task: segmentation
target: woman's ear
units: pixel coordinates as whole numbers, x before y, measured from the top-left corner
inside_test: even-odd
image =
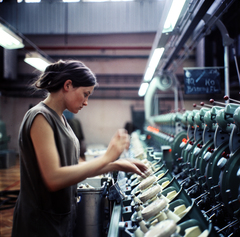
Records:
[[[66,92],[67,91],[72,87],[72,81],[69,79],[65,81],[63,88]]]

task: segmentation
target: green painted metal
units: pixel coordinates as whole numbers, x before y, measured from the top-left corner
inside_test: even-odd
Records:
[[[206,166],[205,172],[206,180],[208,188],[210,188],[213,186],[218,185],[220,172],[221,171],[218,167],[217,165],[219,160],[222,158],[222,153],[224,152],[229,153],[229,150],[228,141],[226,141],[217,148],[213,153],[211,157]]]
[[[240,214],[239,212],[240,208],[239,195],[240,195],[239,191],[240,183],[240,177],[238,177],[238,173],[240,166],[240,148],[234,152],[230,157],[227,162],[224,168],[221,172],[219,177],[220,191],[222,199],[223,202],[229,213],[233,214],[235,212],[238,217]],[[233,204],[229,203],[230,201],[234,201]]]
[[[204,158],[204,155],[207,153],[208,149],[214,149],[214,144],[213,140],[214,139],[210,140],[205,144],[203,146],[196,160],[195,164],[195,168],[198,169],[199,169],[199,173],[200,175],[204,175],[205,171],[206,165],[207,164]]]

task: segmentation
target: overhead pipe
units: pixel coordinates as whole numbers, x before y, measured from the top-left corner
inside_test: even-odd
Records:
[[[225,26],[220,20],[213,16],[212,19],[215,23],[220,31],[222,38],[224,49],[224,79],[225,91],[225,95],[230,96],[229,93],[230,93],[229,86],[229,46],[233,44],[234,40],[230,38],[227,30]],[[203,19],[206,22],[210,22],[211,16],[208,14],[206,14]],[[227,101],[226,102],[227,104]]]
[[[149,85],[149,86],[144,98],[145,120],[150,124],[148,125],[154,125],[153,115],[154,107],[153,98],[154,100],[154,94],[155,94],[157,90],[164,91],[168,90],[172,90],[174,94],[174,103],[175,111],[178,111],[178,82],[174,74],[164,73],[162,75],[158,75],[154,77]],[[160,76],[163,76],[168,77],[171,79],[171,83],[169,87],[165,89],[164,90],[163,86],[160,81]]]

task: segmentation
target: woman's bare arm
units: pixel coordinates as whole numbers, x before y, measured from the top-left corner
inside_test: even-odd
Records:
[[[113,137],[110,143],[106,152],[103,156],[87,162],[81,162],[77,165],[67,166],[61,167],[58,152],[55,143],[53,131],[49,124],[46,120],[43,115],[39,114],[35,118],[31,128],[30,134],[36,154],[41,174],[46,185],[50,191],[56,191],[60,189],[64,188],[77,183],[89,177],[95,176],[101,173],[106,173],[118,169],[119,165],[111,161],[115,161],[129,144],[128,136],[121,130],[116,133]]]
[[[148,169],[146,165],[140,161],[133,159],[121,159],[116,161],[115,161],[108,164],[101,169],[99,169],[96,175],[104,174],[109,172],[116,171],[121,171],[135,173],[141,176],[144,176]],[[80,160],[80,164],[82,161],[83,163],[86,161]]]

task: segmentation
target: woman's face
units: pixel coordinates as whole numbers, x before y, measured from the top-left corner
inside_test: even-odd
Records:
[[[92,93],[94,89],[94,86],[84,87],[73,87],[71,84],[71,87],[68,92],[66,98],[66,107],[70,112],[75,113],[79,113],[77,112],[83,108],[83,107],[88,105],[88,99],[89,97]]]

